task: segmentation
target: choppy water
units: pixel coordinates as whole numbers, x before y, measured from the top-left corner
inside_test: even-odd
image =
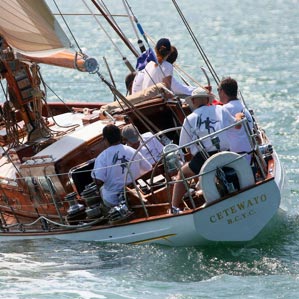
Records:
[[[156,246],[135,246],[77,242],[47,241],[0,243],[0,298],[10,299],[53,298],[82,298],[86,299],[101,298],[163,298],[172,299],[219,298],[299,298],[299,286],[299,138],[299,85],[298,80],[299,58],[299,19],[298,0],[267,0],[255,1],[219,0],[199,1],[185,0],[180,2],[180,6],[205,51],[220,77],[230,75],[238,80],[248,106],[254,108],[258,121],[264,126],[278,153],[286,171],[286,184],[283,193],[283,200],[287,211],[286,215],[265,242],[243,247],[220,246],[205,248],[172,248]],[[144,29],[155,41],[163,36],[169,37],[179,50],[178,63],[200,80],[205,80],[199,68],[203,63],[181,22],[171,0],[129,0],[134,12]],[[116,84],[124,92],[124,78],[127,73],[118,54],[91,18],[77,16],[70,26],[81,47],[86,47],[88,52],[98,58],[101,63],[101,72],[109,79],[108,73],[101,57],[105,56],[111,68]],[[49,73],[43,75],[48,84],[65,100],[113,101],[106,86],[93,75],[79,74],[73,71],[58,71],[53,68],[41,67]],[[57,4],[64,4],[61,8],[63,12],[74,12],[81,2],[61,0]],[[110,0],[116,10],[123,12],[122,1]],[[127,31],[132,41],[136,40],[126,19],[122,19],[127,25]],[[122,46],[123,53],[134,63],[132,55]],[[120,43],[114,35],[114,40],[121,47]],[[54,100],[54,96],[49,91],[49,97]]]

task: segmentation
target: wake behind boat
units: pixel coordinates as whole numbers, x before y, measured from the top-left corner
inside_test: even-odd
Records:
[[[23,7],[14,0],[20,16],[13,24],[11,6],[2,7],[0,23],[1,44],[0,59],[1,78],[6,82],[6,89],[2,84],[5,98],[1,113],[2,122],[0,140],[2,149],[0,191],[0,241],[25,239],[56,238],[64,240],[76,240],[125,243],[132,244],[154,243],[172,246],[183,246],[202,245],[213,242],[248,242],[257,237],[279,211],[283,178],[282,168],[274,148],[265,133],[255,121],[252,130],[246,118],[238,122],[244,127],[252,149],[253,163],[249,165],[244,155],[228,151],[220,151],[207,159],[199,174],[185,181],[189,188],[183,199],[184,208],[180,214],[171,214],[171,202],[176,173],[180,171],[182,163],[190,160],[190,155],[177,145],[183,119],[192,111],[182,97],[174,94],[169,100],[169,90],[157,86],[136,95],[125,97],[100,73],[96,60],[82,53],[74,54],[67,50],[68,40],[46,4],[42,0],[39,7],[26,3]],[[151,131],[164,146],[161,156],[151,171],[124,187],[122,204],[107,210],[91,176],[95,158],[107,147],[103,138],[103,128],[111,122],[122,129],[128,123],[134,124],[141,133]],[[39,63],[68,67],[95,74],[110,90],[117,99],[114,103],[85,103],[75,104],[47,103],[45,87],[39,68]],[[231,126],[193,141],[198,144],[232,128]],[[217,82],[217,76],[209,64],[210,71]],[[127,167],[130,176],[130,162]],[[23,28],[19,33],[17,28]]]

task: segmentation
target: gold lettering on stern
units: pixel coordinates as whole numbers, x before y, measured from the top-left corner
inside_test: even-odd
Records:
[[[266,194],[261,194],[261,195],[253,197],[253,198],[246,200],[243,201],[235,205],[233,205],[223,210],[216,212],[214,215],[210,216],[210,221],[211,223],[215,223],[223,221],[225,221],[229,224],[232,224],[243,220],[251,216],[255,215],[259,205],[267,200],[267,198]]]

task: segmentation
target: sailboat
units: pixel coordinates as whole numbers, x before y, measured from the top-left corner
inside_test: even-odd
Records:
[[[194,246],[215,243],[244,243],[254,240],[264,231],[280,209],[283,180],[283,170],[275,149],[262,128],[254,121],[254,129],[250,131],[245,118],[239,123],[246,128],[252,149],[254,167],[250,166],[242,154],[224,151],[207,158],[203,168],[195,178],[186,180],[189,189],[183,199],[184,207],[178,215],[171,212],[171,197],[176,178],[175,173],[179,172],[182,162],[191,158],[178,145],[179,135],[184,117],[191,112],[189,105],[179,97],[166,98],[164,91],[158,88],[155,92],[136,96],[125,96],[99,72],[97,60],[80,52],[76,53],[70,50],[70,42],[45,1],[1,1],[0,33],[1,39],[0,61],[1,85],[5,99],[0,111],[1,118],[0,203],[0,241],[54,238],[64,240],[111,242],[131,244],[158,244],[172,246]],[[112,123],[120,128],[131,122],[143,133],[149,130],[165,145],[160,158],[149,172],[124,187],[123,203],[109,210],[104,206],[99,192],[91,176],[95,159],[106,147],[103,137],[103,127]],[[103,103],[65,103],[47,102],[45,87],[39,68],[39,64],[48,64],[63,68],[72,68],[76,71],[96,74],[118,101]],[[194,141],[199,144],[203,139],[215,137],[219,131]]]

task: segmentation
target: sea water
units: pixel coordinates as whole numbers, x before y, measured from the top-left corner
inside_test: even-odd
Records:
[[[220,245],[204,248],[176,248],[148,245],[140,246],[112,244],[102,244],[94,242],[69,242],[53,240],[8,242],[0,244],[0,299],[20,299],[45,298],[49,299],[140,298],[186,299],[203,298],[299,298],[299,132],[299,82],[298,78],[299,60],[299,19],[298,0],[263,0],[259,1],[215,0],[203,1],[185,0],[177,1],[201,46],[220,78],[224,76],[231,76],[237,79],[247,105],[254,109],[257,120],[264,127],[284,166],[286,174],[286,184],[281,196],[286,211],[269,236],[259,243],[237,247]],[[177,63],[201,82],[205,82],[205,77],[199,68],[205,64],[182,22],[171,0],[129,0],[132,10],[151,40],[155,41],[162,37],[168,37],[180,52]],[[91,16],[75,16],[65,16],[66,21],[77,41],[71,40],[74,46],[78,45],[90,55],[98,59],[100,66],[99,72],[108,80],[112,80],[103,59],[105,57],[115,83],[121,92],[125,93],[124,79],[128,71],[121,60],[124,55],[135,65],[135,58],[106,24],[103,18],[99,19],[107,30],[111,39],[121,50],[121,56]],[[62,70],[52,67],[41,66],[45,82],[64,101],[90,101],[101,102],[114,100],[109,89],[97,75]],[[63,13],[87,12],[80,0],[55,0]],[[135,46],[137,39],[127,18],[119,16],[118,21],[125,26],[125,33]],[[119,14],[125,14],[121,0],[108,0],[107,7]],[[49,100],[58,101],[52,92],[48,91]],[[66,29],[61,17],[57,16],[62,27]],[[49,0],[50,6],[57,12],[53,1]],[[212,81],[214,92],[217,85]]]

